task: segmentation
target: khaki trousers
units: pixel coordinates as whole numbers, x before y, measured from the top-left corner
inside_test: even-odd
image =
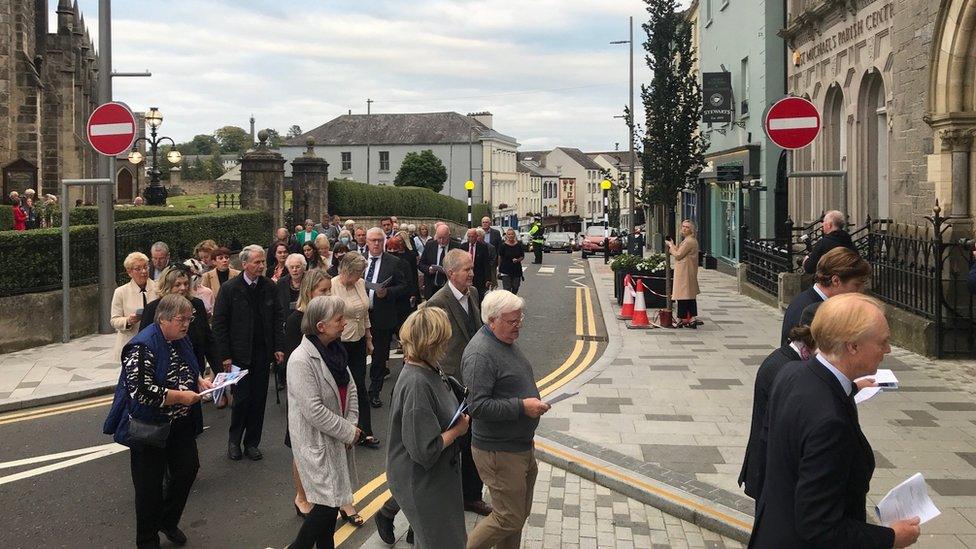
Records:
[[[531,510],[533,492],[538,470],[533,450],[522,452],[504,452],[486,451],[473,447],[472,452],[474,461],[484,483],[489,489],[493,511],[489,516],[478,523],[468,537],[467,549],[487,549],[494,547],[505,549],[518,549],[520,545],[522,530]]]

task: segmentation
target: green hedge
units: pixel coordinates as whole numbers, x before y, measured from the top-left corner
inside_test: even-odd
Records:
[[[394,215],[406,217],[430,217],[451,220],[463,224],[467,222],[467,203],[420,187],[401,187],[370,185],[342,179],[329,181],[329,212],[342,216],[375,216]],[[473,209],[473,218],[478,219],[491,213],[487,204],[474,204]]]
[[[117,283],[127,280],[121,263],[129,252],[140,251],[148,255],[151,244],[157,241],[164,241],[169,245],[174,259],[183,259],[191,256],[193,247],[202,240],[212,239],[235,250],[253,242],[265,246],[271,234],[271,217],[266,211],[220,210],[193,215],[173,216],[166,215],[121,221],[115,224]],[[0,232],[0,295],[11,295],[58,289],[61,284],[61,244],[60,227],[27,231],[12,231]],[[70,230],[72,286],[97,282],[98,261],[97,225],[73,225]]]
[[[192,216],[201,215],[215,212],[215,210],[205,210],[189,208],[147,207],[148,206],[134,207],[115,207],[115,222],[157,217]],[[71,209],[69,215],[71,225],[98,225],[98,208],[85,206]],[[60,226],[60,210],[55,210],[52,216],[53,226]]]
[[[0,231],[8,231],[13,229],[13,206],[10,204],[2,204],[0,207]]]

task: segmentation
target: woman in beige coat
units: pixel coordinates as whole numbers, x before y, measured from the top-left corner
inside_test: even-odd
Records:
[[[231,253],[229,249],[225,247],[218,247],[213,254],[213,264],[214,268],[204,273],[201,278],[200,284],[211,289],[215,301],[219,292],[221,285],[228,280],[239,275],[241,272],[230,267],[230,257]]]
[[[686,218],[681,225],[682,242],[678,246],[670,239],[666,241],[670,254],[675,257],[674,276],[674,282],[672,290],[672,299],[677,301],[677,327],[697,328],[697,296],[700,292],[697,278],[699,259],[699,246],[695,233],[694,223]]]
[[[110,322],[117,334],[112,356],[121,361],[122,347],[138,333],[143,310],[146,304],[157,299],[155,282],[149,278],[149,260],[147,256],[139,252],[131,252],[124,261],[123,265],[130,278],[129,282],[115,289],[111,304],[111,315]]]

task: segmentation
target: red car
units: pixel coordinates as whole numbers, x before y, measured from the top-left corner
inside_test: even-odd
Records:
[[[591,255],[599,255],[604,253],[604,228],[598,225],[594,225],[587,228],[583,236],[580,247],[584,259]],[[621,253],[623,248],[622,243],[619,237],[619,231],[611,227],[609,241],[610,255],[617,255]]]

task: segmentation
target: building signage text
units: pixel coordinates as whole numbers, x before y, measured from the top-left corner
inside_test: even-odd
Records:
[[[888,3],[876,10],[870,12],[866,15],[846,24],[835,33],[824,37],[804,49],[797,50],[799,55],[795,57],[795,65],[800,66],[824,57],[840,47],[846,47],[860,38],[866,33],[874,33],[884,28],[890,27],[893,17],[894,9],[892,3]]]

